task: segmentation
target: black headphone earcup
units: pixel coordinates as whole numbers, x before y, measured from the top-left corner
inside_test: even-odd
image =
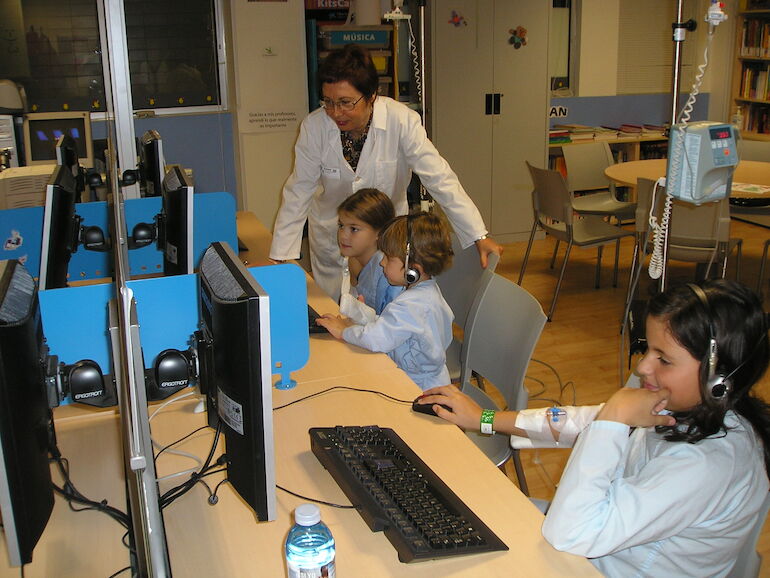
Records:
[[[420,278],[420,274],[417,270],[412,268],[408,268],[405,272],[405,279],[408,284],[412,284],[417,282]]]
[[[726,397],[732,389],[732,385],[728,376],[721,372],[719,372],[708,379],[706,386],[707,390],[713,399],[720,400]]]

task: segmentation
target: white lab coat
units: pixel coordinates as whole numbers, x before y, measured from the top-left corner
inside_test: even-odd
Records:
[[[337,208],[342,201],[361,188],[376,187],[392,199],[397,214],[406,214],[408,210],[406,192],[413,171],[419,175],[422,183],[445,212],[463,247],[467,247],[487,232],[482,217],[449,165],[428,138],[417,113],[406,106],[387,97],[378,96],[375,101],[370,130],[355,173],[343,157],[339,128],[320,107],[303,120],[296,145],[294,170],[284,186],[282,202],[275,223],[270,257],[277,260],[296,259],[300,256],[301,234],[306,218],[309,223],[309,242],[313,275],[319,286],[335,299],[339,299],[342,262],[337,243]]]

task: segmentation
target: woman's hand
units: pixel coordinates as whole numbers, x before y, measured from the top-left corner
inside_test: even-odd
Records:
[[[337,316],[330,314],[325,314],[315,320],[317,324],[322,326],[328,330],[331,335],[338,339],[342,340],[342,334],[345,328],[352,326],[354,324],[352,320],[338,315]]]
[[[488,254],[494,253],[501,256],[504,248],[489,237],[477,240],[475,243],[480,256],[480,260],[482,268],[486,268],[488,264]]]
[[[669,415],[659,415],[659,412],[666,408],[670,391],[662,387],[659,391],[651,391],[646,389],[628,388],[621,388],[613,394],[596,417],[597,420],[615,421],[634,427],[667,426],[673,426],[676,422],[675,418]]]

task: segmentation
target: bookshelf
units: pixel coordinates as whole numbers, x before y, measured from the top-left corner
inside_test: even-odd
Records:
[[[736,58],[733,69],[732,90],[734,105],[733,113],[740,107],[742,115],[741,132],[742,137],[748,140],[770,140],[770,0],[741,0],[736,29]]]
[[[668,138],[661,135],[659,136],[643,136],[628,138],[622,138],[604,139],[601,141],[590,140],[566,143],[559,143],[549,144],[549,156],[552,160],[556,157],[561,157],[561,148],[564,146],[580,146],[586,143],[601,142],[607,142],[612,150],[615,157],[616,162],[622,162],[647,159],[652,158],[665,158],[667,150]]]

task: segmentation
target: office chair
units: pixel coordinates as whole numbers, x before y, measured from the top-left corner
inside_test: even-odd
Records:
[[[591,142],[582,144],[562,146],[562,150],[566,166],[568,187],[573,196],[573,207],[576,212],[586,215],[597,215],[605,217],[614,217],[620,222],[634,219],[636,203],[619,201],[616,196],[616,188],[614,183],[609,182],[603,171],[615,162],[609,146],[606,142]],[[580,196],[576,193],[585,193]]]
[[[611,224],[594,215],[588,215],[583,218],[574,218],[573,194],[569,191],[561,174],[557,171],[537,168],[525,161],[532,177],[534,188],[532,194],[534,214],[534,221],[524,259],[520,272],[518,283],[522,283],[535,234],[539,226],[557,240],[551,262],[553,268],[560,241],[566,241],[567,247],[554,294],[548,314],[548,321],[552,318],[569,257],[573,246],[584,247],[597,247],[597,260],[595,276],[595,287],[598,288],[600,283],[601,261],[603,246],[614,241],[616,246],[613,281],[613,286],[617,286],[617,277],[620,239],[634,233]]]
[[[463,250],[456,235],[452,232],[451,236],[454,255],[452,267],[435,277],[444,298],[454,313],[454,323],[464,330],[473,301],[479,289],[483,283],[488,283],[490,275],[495,271],[499,258],[496,254],[490,255],[487,268],[483,269],[480,263],[479,253],[474,245]],[[461,371],[461,358],[462,340],[455,336],[446,353],[446,362],[452,382],[459,382]]]
[[[484,408],[519,410],[527,407],[528,393],[524,385],[525,374],[533,352],[545,324],[546,318],[538,301],[523,288],[498,274],[490,273],[488,282],[479,289],[468,316],[462,351],[462,362],[461,389]],[[511,447],[510,436],[500,435],[488,435],[468,431],[467,435],[496,466],[501,467],[512,456],[520,489],[528,496],[527,483],[517,450]],[[480,377],[488,390],[489,383],[498,390],[504,401],[504,406],[499,406],[484,389],[474,384],[474,374]]]

